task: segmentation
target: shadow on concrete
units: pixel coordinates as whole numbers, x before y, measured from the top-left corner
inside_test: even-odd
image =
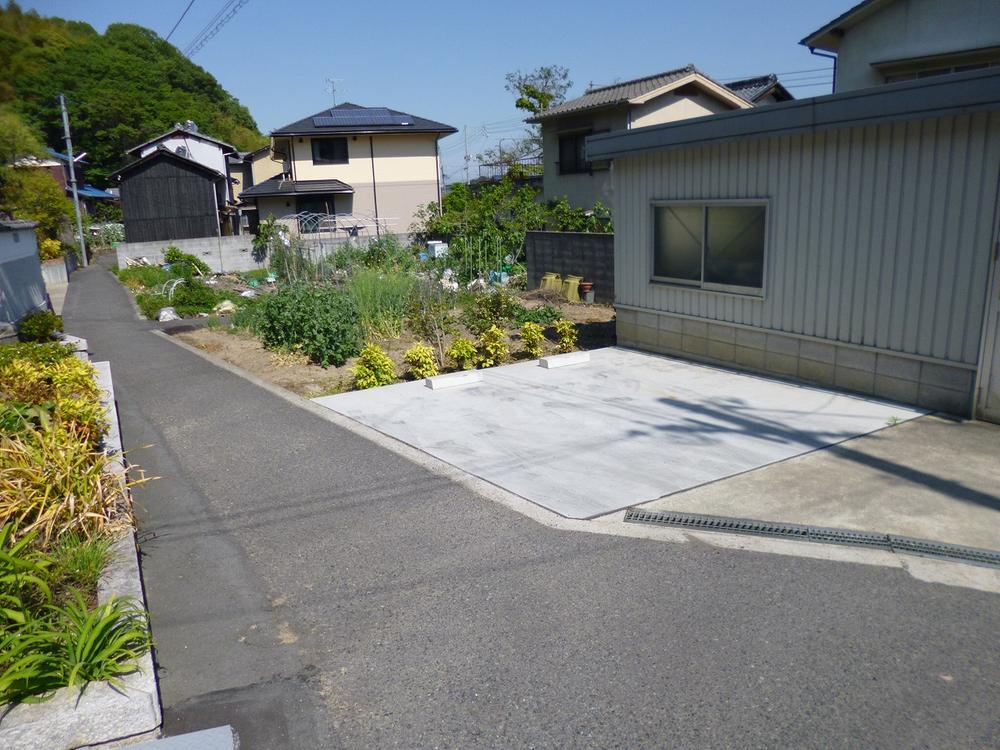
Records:
[[[703,419],[693,419],[682,424],[663,425],[654,428],[666,433],[705,432],[710,433],[737,432],[759,439],[781,442],[804,442],[812,445],[814,450],[825,448],[842,458],[925,487],[957,500],[1000,511],[1000,497],[971,488],[957,481],[936,475],[928,471],[867,454],[852,447],[845,441],[831,445],[829,440],[804,432],[795,431],[777,422],[750,415],[749,408],[739,398],[721,402],[719,406],[687,402],[675,399],[659,399],[662,403],[697,415]]]

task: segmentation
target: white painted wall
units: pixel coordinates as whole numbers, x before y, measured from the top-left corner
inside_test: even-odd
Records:
[[[896,0],[847,30],[841,42],[838,54],[836,92],[864,88],[884,84],[883,75],[871,65],[876,62],[937,55],[1000,45],[1000,1],[989,0]]]

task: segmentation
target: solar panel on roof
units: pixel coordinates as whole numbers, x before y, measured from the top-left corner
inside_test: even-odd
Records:
[[[396,114],[385,108],[374,107],[370,108],[346,109],[330,109],[329,114],[312,118],[314,127],[348,127],[371,126],[404,125],[412,124],[409,116]]]

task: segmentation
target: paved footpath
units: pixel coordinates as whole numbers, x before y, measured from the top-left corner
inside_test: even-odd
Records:
[[[924,747],[979,748],[1000,746],[1000,596],[919,581],[896,569],[552,529],[446,480],[149,332],[156,325],[136,319],[125,292],[105,269],[94,267],[74,273],[64,310],[68,332],[86,337],[96,358],[111,361],[129,458],[160,479],[136,490],[145,577],[168,734],[232,723],[245,750],[282,748],[553,747]]]

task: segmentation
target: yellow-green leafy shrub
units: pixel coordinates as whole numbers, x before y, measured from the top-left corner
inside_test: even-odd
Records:
[[[404,353],[404,361],[408,367],[408,375],[414,379],[424,379],[438,374],[438,369],[433,350],[428,346],[418,342]]]
[[[374,344],[368,344],[363,348],[355,366],[352,371],[354,376],[354,388],[358,390],[371,388],[391,384],[396,380],[395,366],[392,361],[380,347]]]
[[[576,345],[578,333],[576,325],[571,321],[567,319],[561,319],[556,321],[554,325],[558,338],[558,347],[561,352],[566,353],[573,351]]]
[[[0,399],[20,401],[37,404],[47,401],[57,401],[62,398],[87,397],[94,399],[98,398],[98,390],[94,378],[95,372],[92,365],[74,357],[69,357],[50,363],[31,362],[25,359],[15,359],[6,364],[0,366]]]
[[[65,253],[59,240],[48,238],[42,240],[38,249],[39,255],[43,261],[53,260],[63,257]]]
[[[541,356],[542,352],[542,343],[544,340],[544,335],[542,326],[536,323],[528,321],[522,324],[520,331],[520,336],[524,344],[525,350],[531,358],[537,358]]]
[[[466,370],[470,370],[475,366],[477,353],[476,344],[472,341],[463,337],[456,337],[445,351],[445,355],[453,364],[457,369]]]
[[[482,368],[493,367],[504,363],[509,357],[509,348],[505,334],[497,325],[492,325],[481,334],[477,344],[477,363]]]

